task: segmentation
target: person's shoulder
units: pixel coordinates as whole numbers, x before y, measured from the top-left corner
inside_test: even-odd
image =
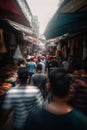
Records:
[[[41,75],[45,78],[47,78],[48,80],[48,78],[47,74],[43,73]]]
[[[37,86],[29,85],[31,86],[27,86],[27,88],[26,86],[27,92],[31,92],[35,94],[40,92],[40,91]]]
[[[85,122],[85,120],[87,124],[87,115],[86,117],[83,113],[76,109],[74,109],[72,114],[75,116],[75,120],[76,118],[79,122],[82,121],[80,122]]]
[[[32,79],[37,79],[39,75],[40,77],[40,74],[39,74],[37,72],[33,74],[31,78]]]
[[[76,120],[75,118],[76,121],[78,125],[79,123],[79,128],[84,129],[82,130],[87,130],[87,116],[79,111],[77,110],[76,114],[75,115]],[[76,115],[77,114],[79,115]]]
[[[33,60],[32,63],[36,65],[36,64]]]
[[[37,120],[37,116],[39,121],[40,118],[41,120],[42,115],[44,115],[44,108],[42,107],[41,109],[37,110],[32,113],[32,120]],[[28,119],[30,119],[30,115],[28,115]]]
[[[18,91],[18,87],[16,86],[11,88],[7,91],[7,95],[9,93],[14,93]]]
[[[34,77],[35,77],[39,74],[37,72],[33,74],[31,78]]]

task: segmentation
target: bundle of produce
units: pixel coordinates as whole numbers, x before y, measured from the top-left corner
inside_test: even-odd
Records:
[[[12,86],[12,84],[8,83],[2,83],[1,87],[2,85],[2,90],[6,91],[10,89]]]

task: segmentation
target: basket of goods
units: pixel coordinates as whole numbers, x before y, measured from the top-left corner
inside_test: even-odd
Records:
[[[12,87],[12,84],[8,83],[2,83],[1,87],[2,85],[2,90],[7,91]]]

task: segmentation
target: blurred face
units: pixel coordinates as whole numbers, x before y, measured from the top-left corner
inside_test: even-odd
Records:
[[[80,72],[76,70],[73,72],[74,79],[75,78],[79,78],[80,74]]]

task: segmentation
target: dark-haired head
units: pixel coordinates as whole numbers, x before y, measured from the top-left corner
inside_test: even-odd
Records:
[[[20,67],[18,70],[18,74],[20,82],[20,83],[25,84],[27,83],[28,75],[28,69],[25,67]]]
[[[49,81],[51,86],[51,90],[53,94],[60,98],[62,98],[66,97],[69,91],[69,89],[71,78],[67,76],[66,70],[65,70],[61,68],[57,69],[56,69],[50,72],[48,76],[49,77]]]
[[[36,67],[37,71],[39,70],[42,70],[42,64],[37,64],[37,69]]]

